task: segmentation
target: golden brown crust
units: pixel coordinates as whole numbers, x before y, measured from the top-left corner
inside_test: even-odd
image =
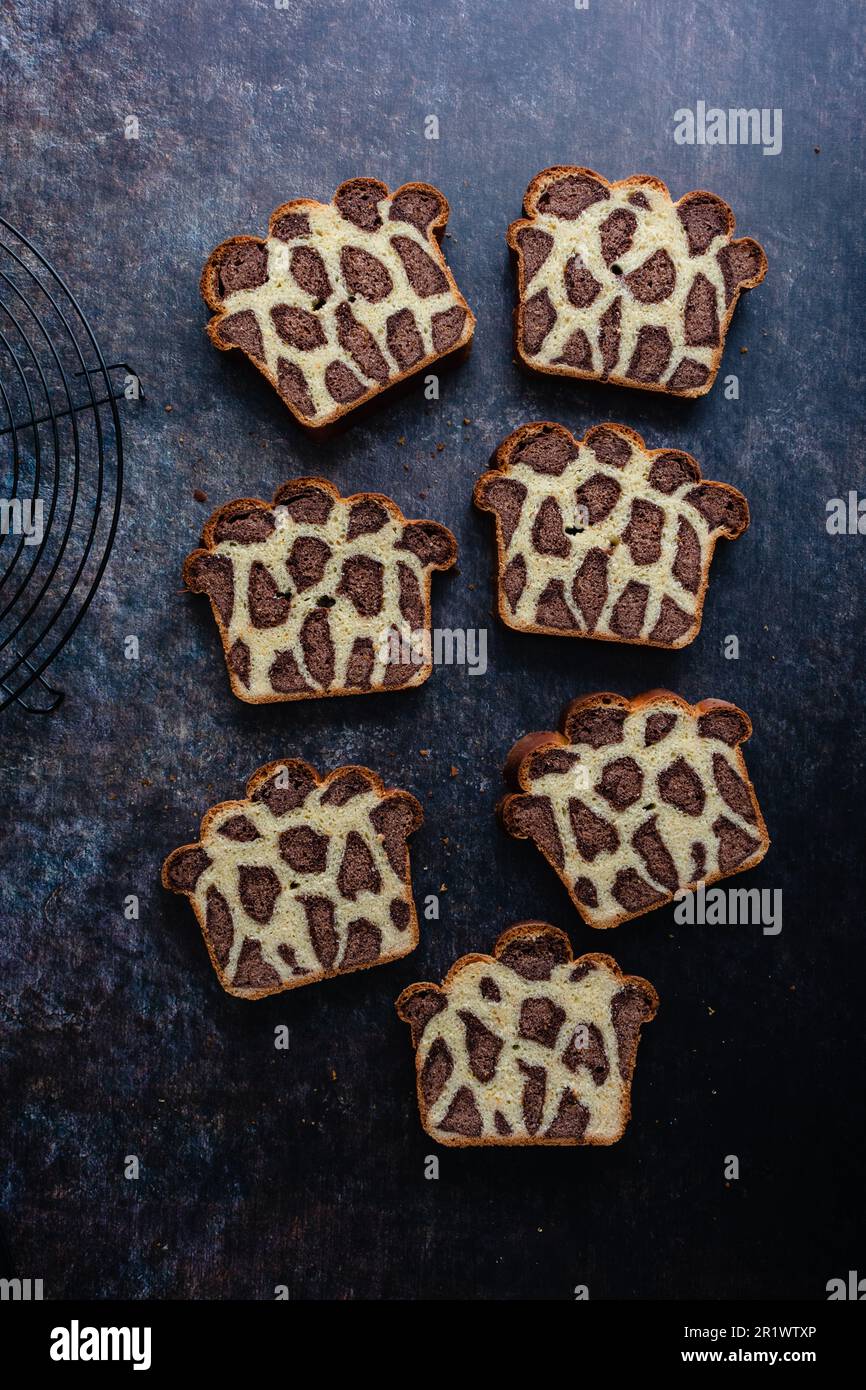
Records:
[[[695,720],[711,712],[728,711],[735,715],[741,729],[731,749],[737,771],[750,797],[755,819],[753,828],[761,848],[734,868],[709,874],[675,891],[694,888],[699,880],[706,888],[721,880],[755,867],[765,855],[771,842],[754,787],[749,777],[740,745],[752,736],[752,724],[747,714],[731,702],[709,697],[693,705],[674,692],[656,687],[632,699],[607,691],[577,697],[563,709],[559,732],[526,736],[515,744],[506,760],[509,782],[518,789],[505,795],[497,805],[497,814],[505,830],[516,839],[533,838],[519,830],[515,823],[513,812],[521,797],[532,792],[530,765],[533,755],[542,749],[568,748],[578,719],[585,711],[600,707],[621,709],[627,714],[633,714],[661,702],[674,704]],[[543,845],[534,840],[536,847],[563,883],[575,908],[585,923],[595,929],[609,929],[673,902],[676,893],[668,891],[650,906],[631,911],[625,909],[614,918],[603,923],[595,923],[575,892],[575,885]]]
[[[704,479],[699,462],[685,450],[666,448],[648,449],[643,437],[634,429],[613,421],[605,421],[590,427],[579,438],[564,426],[548,420],[530,422],[519,427],[497,446],[492,455],[489,468],[476,482],[473,493],[475,507],[493,514],[495,523],[497,612],[502,622],[513,630],[551,636],[605,641],[670,650],[680,649],[694,641],[700,630],[715,547],[720,536],[733,540],[743,534],[751,522],[747,498],[731,484]],[[486,494],[490,484],[507,475],[512,457],[524,444],[543,434],[559,435],[576,449],[587,443],[595,432],[601,430],[618,435],[651,460],[674,453],[687,461],[693,471],[693,485],[722,492],[736,502],[741,521],[733,526],[720,526],[710,531],[697,593],[692,624],[684,639],[673,642],[654,641],[648,636],[629,638],[582,628],[566,629],[533,623],[517,622],[509,609],[502,581],[506,566],[506,545],[501,518],[487,500]]]
[[[243,813],[261,786],[281,771],[296,772],[311,779],[316,789],[327,788],[335,779],[359,772],[383,801],[398,801],[412,810],[412,820],[406,835],[411,835],[423,824],[424,814],[421,805],[412,794],[401,789],[387,787],[377,772],[362,765],[342,765],[322,777],[310,763],[298,758],[273,761],[258,768],[247,781],[244,799],[224,801],[209,808],[201,819],[198,840],[178,847],[167,856],[162,865],[161,882],[164,888],[188,899],[195,915],[213,968],[224,990],[236,998],[257,999],[358,970],[371,968],[402,957],[416,948],[419,940],[419,924],[413,896],[407,843],[403,877],[407,891],[408,920],[405,949],[388,953],[373,960],[335,969],[323,969],[312,979],[302,977],[282,983],[279,988],[237,989],[228,978],[216,955],[202,912],[193,892],[179,887],[171,881],[171,868],[188,852],[200,849],[213,823],[229,811]]]
[[[660,382],[643,382],[631,377],[611,374],[601,378],[599,372],[583,370],[567,365],[541,364],[524,350],[523,298],[526,285],[523,254],[517,240],[521,230],[532,227],[539,198],[551,181],[551,177],[585,176],[612,190],[636,184],[652,188],[668,199],[672,196],[663,180],[651,175],[639,174],[611,182],[598,172],[583,166],[556,165],[541,171],[532,179],[526,191],[523,203],[525,216],[511,223],[506,234],[507,243],[516,261],[518,286],[518,303],[513,312],[514,351],[521,367],[530,372],[587,380],[603,380],[608,384],[653,391],[684,398],[696,398],[707,394],[713,385],[722,359],[728,329],[741,293],[760,284],[767,274],[767,258],[763,247],[753,238],[740,238],[727,244],[732,246],[753,248],[758,257],[759,267],[752,277],[739,281],[719,323],[719,344],[711,360],[708,378],[702,386],[672,391]],[[727,235],[732,236],[737,222],[732,209],[722,199],[706,190],[692,190],[671,204],[678,210],[695,201],[709,199],[727,209]]]
[[[335,401],[332,409],[320,419],[307,417],[283,391],[262,360],[249,353],[243,353],[275,390],[299,426],[315,438],[324,439],[340,428],[367,414],[370,408],[397,393],[411,378],[435,365],[443,369],[463,360],[471,350],[476,318],[458,287],[440,247],[450,213],[448,200],[438,188],[425,182],[411,181],[400,185],[392,195],[387,185],[376,179],[357,177],[341,183],[329,205],[307,197],[290,200],[274,210],[269,219],[269,237],[282,217],[295,214],[305,215],[325,207],[334,207],[342,193],[357,185],[376,186],[382,199],[415,192],[435,198],[438,210],[425,229],[431,255],[446,278],[450,291],[467,315],[458,339],[443,353],[429,353],[404,370],[393,373],[384,385],[374,383],[358,398],[342,404]],[[219,329],[226,315],[219,282],[220,267],[228,251],[237,246],[266,246],[266,238],[247,235],[238,235],[226,239],[210,253],[200,276],[200,292],[205,302],[215,315],[205,327],[212,344],[220,351],[244,351],[239,346],[220,340]]]

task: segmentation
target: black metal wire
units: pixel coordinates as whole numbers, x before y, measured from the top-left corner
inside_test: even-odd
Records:
[[[79,625],[101,581],[116,534],[123,484],[122,428],[117,403],[123,396],[108,373],[129,369],[125,363],[107,364],[84,314],[64,280],[26,237],[0,216],[0,407],[6,419],[0,428],[0,497],[11,522],[14,504],[43,505],[43,532],[37,545],[28,545],[23,529],[0,581],[0,711],[15,699],[28,712],[50,712],[64,697],[46,682],[44,673]],[[38,706],[21,698],[32,686],[40,691]],[[0,547],[13,537],[1,534]]]

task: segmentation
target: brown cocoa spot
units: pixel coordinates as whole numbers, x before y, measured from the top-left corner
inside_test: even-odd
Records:
[[[238,890],[241,903],[248,916],[257,923],[264,924],[270,921],[277,900],[281,891],[280,881],[273,869],[268,866],[257,866],[239,865],[238,870]]]
[[[526,980],[533,981],[549,981],[555,967],[566,963],[570,957],[569,947],[558,932],[547,931],[533,936],[515,936],[498,955],[499,962]]]
[[[685,517],[680,517],[678,525],[677,548],[672,572],[681,585],[690,593],[697,594],[702,576],[701,551],[699,539],[694,529]]]
[[[185,575],[188,586],[193,592],[206,593],[226,629],[231,621],[234,603],[233,563],[228,556],[197,552],[185,566]]]
[[[350,293],[360,295],[370,303],[379,303],[389,295],[393,288],[393,280],[386,266],[375,256],[359,247],[353,246],[343,246],[340,255],[340,264],[343,280]]]
[[[591,863],[601,854],[613,853],[619,846],[620,842],[619,834],[613,823],[595,813],[583,802],[578,798],[570,798],[568,808],[573,837],[578,851],[582,858]]]
[[[345,595],[362,617],[373,617],[381,611],[383,602],[383,585],[384,567],[381,562],[363,554],[346,557],[343,563],[342,573],[336,592]]]
[[[627,713],[622,707],[593,706],[575,712],[569,716],[566,730],[570,743],[575,744],[585,743],[594,749],[619,743],[623,738],[623,726]]]
[[[446,1114],[438,1126],[441,1130],[460,1134],[467,1137],[480,1137],[483,1127],[482,1118],[470,1088],[462,1085],[456,1092]]]
[[[419,583],[414,573],[409,566],[401,561],[398,564],[399,606],[401,615],[410,626],[411,631],[415,632],[425,626],[425,606]]]
[[[360,398],[368,389],[344,362],[336,360],[326,366],[324,377],[326,387],[334,400],[339,404],[347,404]]]
[[[299,524],[322,525],[326,522],[334,504],[333,497],[322,488],[313,486],[304,487],[298,490],[297,485],[290,483],[279,489],[273,502],[284,507],[292,520]]]
[[[703,811],[706,799],[705,791],[700,777],[683,757],[679,756],[665,769],[658,774],[657,781],[660,794],[663,800],[685,814],[691,816],[699,816]]]
[[[568,631],[577,630],[578,624],[569,606],[566,598],[564,581],[560,579],[551,579],[540,596],[536,608],[535,622],[538,626],[559,631]]]
[[[639,799],[643,787],[644,775],[639,765],[633,757],[625,756],[611,761],[604,766],[601,776],[594,790],[605,799],[616,811],[623,811]]]
[[[543,429],[539,433],[517,447],[512,454],[509,461],[512,466],[528,466],[535,474],[561,476],[571,461],[577,457],[577,450],[572,442],[565,434],[558,431]]]
[[[573,581],[572,594],[575,603],[582,614],[588,631],[595,629],[608,597],[607,573],[608,569],[608,556],[600,549],[594,546],[586,555]]]
[[[569,258],[564,268],[564,283],[567,297],[574,306],[581,309],[589,307],[595,300],[603,288],[584,264],[581,256],[577,254]]]
[[[234,926],[231,910],[226,900],[212,884],[206,893],[206,910],[205,929],[218,963],[224,970],[228,962],[234,940]]]
[[[242,944],[232,984],[239,988],[261,991],[271,991],[279,987],[281,980],[277,971],[264,959],[260,942],[249,937]]]
[[[700,716],[698,722],[698,731],[700,736],[719,740],[732,747],[747,738],[749,734],[749,723],[742,711],[735,708],[728,709],[714,709]]]
[[[593,367],[592,350],[589,340],[583,329],[577,328],[569,337],[563,346],[561,355],[553,360],[556,364],[565,364],[581,371],[591,371]]]
[[[554,238],[548,233],[534,227],[525,227],[518,232],[516,240],[522,257],[523,281],[524,288],[531,282],[538,270],[547,259],[554,245]]]
[[[395,546],[397,550],[408,550],[424,565],[438,565],[445,566],[455,558],[456,546],[453,535],[444,526],[432,521],[414,521],[406,524],[402,536]]]
[[[520,838],[530,838],[556,867],[562,867],[564,860],[562,844],[549,798],[522,794],[507,803],[506,822],[510,832]]]
[[[278,218],[271,226],[270,233],[274,238],[286,242],[310,236],[311,232],[309,218],[306,214],[292,213],[287,213]]]
[[[679,204],[677,211],[685,232],[691,257],[704,254],[717,236],[727,234],[732,223],[730,207],[719,198],[711,194],[703,194]]]
[[[367,918],[358,918],[348,924],[346,944],[341,964],[344,969],[370,964],[381,956],[382,936],[380,929]]]
[[[372,333],[354,317],[348,303],[338,305],[335,315],[339,343],[350,356],[364,375],[382,385],[388,380],[390,374],[388,365]]]
[[[322,256],[315,248],[301,245],[292,250],[290,258],[290,273],[300,288],[319,304],[323,304],[330,298],[332,287]]]
[[[305,375],[298,365],[289,361],[285,358],[280,358],[277,363],[278,389],[279,394],[304,417],[311,418],[315,416],[316,410]]]
[[[556,320],[556,312],[547,290],[543,289],[528,299],[519,311],[525,349],[530,356],[536,355]]]
[[[300,351],[308,351],[324,345],[327,340],[323,327],[316,315],[299,307],[280,303],[271,308],[271,318],[277,333],[283,341]]]
[[[669,496],[686,483],[696,481],[700,475],[696,462],[686,454],[672,451],[659,455],[655,458],[651,467],[648,481],[651,486],[665,495]]]
[[[636,829],[631,842],[643,861],[649,875],[655,882],[661,884],[671,893],[676,891],[679,881],[674,861],[658,828],[656,815],[653,815]]]
[[[410,309],[404,308],[390,315],[386,321],[386,339],[389,350],[401,369],[407,370],[424,357],[424,344],[414,316]]]
[[[764,264],[764,257],[761,247],[751,239],[743,239],[722,247],[719,251],[717,257],[722,273],[726,296],[726,306],[730,305],[742,284],[758,276]]]
[[[221,342],[230,346],[238,348],[257,359],[264,360],[265,354],[262,333],[255,313],[251,308],[225,317],[218,325],[218,334]]]
[[[562,514],[558,503],[554,497],[548,495],[539,508],[533,523],[531,535],[533,545],[538,554],[566,557],[570,554],[571,547],[564,531]]]
[[[267,248],[263,242],[251,240],[238,240],[228,244],[225,250],[219,255],[218,276],[221,295],[225,297],[238,291],[254,289],[264,284],[268,277],[268,261]]]
[[[275,529],[275,520],[272,512],[262,507],[254,507],[248,509],[223,513],[215,523],[213,535],[215,543],[226,542],[241,544],[250,544],[266,541]]]
[[[448,309],[441,311],[433,315],[431,321],[431,328],[434,351],[439,354],[445,353],[461,336],[466,318],[466,311],[461,305],[456,305]]]
[[[395,929],[402,932],[408,928],[410,920],[410,909],[408,903],[404,900],[400,898],[395,898],[390,901],[389,912],[390,919]]]
[[[172,889],[176,891],[191,894],[195,889],[199,878],[211,862],[210,857],[199,844],[174,851],[168,860],[166,876]]]
[[[598,896],[595,884],[585,876],[579,876],[576,881],[573,890],[576,900],[583,905],[592,908],[598,908]],[[572,974],[571,978],[575,980],[576,976]]]
[[[290,761],[276,769],[273,774],[254,791],[252,801],[263,802],[275,817],[283,816],[300,807],[315,788],[316,784],[312,771],[307,765],[296,761]]]
[[[280,592],[276,582],[264,564],[256,560],[250,567],[247,598],[250,620],[255,628],[269,628],[283,623],[287,618],[291,604],[290,598]]]
[[[619,1070],[623,1080],[628,1081],[632,1076],[642,1023],[653,1016],[655,1002],[638,985],[630,984],[623,987],[611,1000],[611,1019],[617,1039],[619,1055]]]
[[[321,687],[326,688],[333,684],[335,665],[335,653],[327,610],[322,608],[317,608],[308,614],[303,621],[300,632],[300,641],[307,670],[311,676]]]
[[[732,811],[748,822],[755,824],[757,819],[749,788],[723,755],[716,752],[712,758],[712,763],[714,778],[721,797]]]
[[[586,175],[568,175],[550,184],[541,195],[537,204],[538,210],[566,220],[575,220],[593,203],[610,199],[609,189],[596,180]]]
[[[602,1034],[597,1025],[580,1023],[576,1027],[562,1056],[562,1063],[575,1074],[582,1065],[588,1070],[596,1086],[604,1085],[609,1073],[609,1063]]]
[[[631,639],[640,635],[650,592],[647,585],[634,581],[629,581],[617,600],[610,619],[610,629],[623,638]]]
[[[414,989],[403,994],[397,1002],[398,1016],[411,1027],[412,1045],[417,1048],[427,1023],[440,1012],[447,1008],[447,1000],[442,990],[434,986]]]
[[[705,384],[710,374],[710,369],[706,366],[689,357],[684,357],[680,362],[666,384],[668,391],[685,391],[698,389]]]
[[[374,648],[372,638],[355,638],[347,665],[345,681],[347,689],[369,689],[375,660]]]
[[[534,1136],[540,1126],[543,1113],[547,1075],[545,1067],[536,1065],[530,1065],[519,1059],[518,1066],[526,1078],[522,1095],[522,1107],[525,1126],[529,1134]]]
[[[350,511],[347,532],[347,540],[354,540],[358,535],[375,533],[379,531],[388,523],[389,513],[383,505],[372,498],[366,498],[353,505]]]
[[[644,740],[645,746],[651,746],[668,736],[677,723],[676,715],[670,712],[658,711],[649,715],[646,721],[644,732]]]
[[[436,261],[411,238],[396,236],[391,239],[391,244],[402,262],[409,283],[416,295],[421,299],[446,292],[449,288],[448,279]]]
[[[337,886],[341,896],[351,901],[355,901],[359,894],[366,891],[376,894],[380,892],[382,887],[381,876],[376,866],[369,848],[357,830],[350,830],[346,838],[346,845],[337,878]]]
[[[325,971],[331,970],[335,964],[339,943],[335,925],[335,915],[333,903],[327,897],[319,895],[308,895],[299,899],[305,913],[309,938],[316,958]]]
[[[590,1110],[581,1103],[573,1091],[565,1089],[562,1094],[556,1115],[546,1131],[546,1138],[551,1139],[572,1139],[579,1141],[583,1137],[590,1118]]]
[[[479,991],[483,998],[489,1001],[496,1002],[501,1001],[501,993],[498,986],[492,977],[486,975],[480,982]]]
[[[615,369],[620,354],[622,297],[618,296],[611,303],[601,316],[599,320],[598,342],[602,360],[602,375],[607,376]]]
[[[664,645],[674,645],[690,631],[695,621],[694,617],[683,609],[668,595],[664,595],[661,602],[657,621],[649,634],[649,641]]]
[[[667,329],[660,326],[643,325],[639,331],[636,346],[627,370],[627,377],[646,383],[658,382],[670,360],[672,349],[672,343]]]
[[[760,847],[760,841],[745,832],[726,817],[720,815],[713,824],[712,829],[718,840],[718,860],[721,873],[726,875],[754,854]]]
[[[387,196],[387,187],[377,180],[357,177],[342,184],[335,194],[334,204],[343,218],[364,231],[377,231],[383,224],[377,205]]]
[[[663,895],[655,889],[632,868],[618,870],[612,889],[613,898],[628,912],[636,913],[647,909],[663,900]]]
[[[525,588],[527,580],[527,572],[525,559],[522,555],[518,555],[509,562],[502,576],[502,587],[512,612],[516,612],[520,598]]]
[[[469,1010],[460,1010],[458,1015],[464,1025],[465,1043],[470,1070],[475,1078],[484,1083],[489,1082],[495,1074],[498,1062],[503,1046],[503,1041]]]
[[[389,221],[401,221],[411,224],[423,236],[428,237],[428,228],[443,209],[442,201],[437,194],[420,189],[407,188],[397,192],[392,199],[388,215]]]
[[[483,491],[483,500],[487,507],[495,513],[500,522],[503,546],[507,548],[519,522],[522,509],[527,493],[526,486],[514,479],[493,476],[485,483]]]
[[[615,209],[601,224],[599,229],[601,253],[606,264],[610,266],[630,249],[637,226],[637,218],[635,214],[625,209]]]
[[[676,281],[676,269],[670,256],[664,249],[659,249],[647,258],[641,265],[624,277],[625,282],[633,297],[640,302],[646,304],[662,302],[672,294]]]
[[[245,815],[239,813],[228,818],[219,826],[218,832],[222,837],[235,842],[248,843],[259,839],[260,835],[253,822]]]
[[[585,438],[586,445],[595,455],[599,462],[608,466],[623,468],[631,460],[632,449],[627,439],[615,431],[600,425],[588,431]]]
[[[699,272],[695,277],[689,290],[685,305],[684,314],[685,340],[689,346],[718,346],[720,331],[715,288],[706,276]]]
[[[441,1037],[437,1037],[432,1044],[422,1067],[420,1077],[421,1093],[427,1106],[432,1106],[442,1093],[453,1070],[453,1058],[447,1045]]]
[[[632,505],[628,523],[623,532],[622,539],[629,549],[635,565],[655,564],[661,556],[661,540],[665,518],[664,511],[654,503],[641,498],[633,498]]]
[[[286,563],[286,568],[298,592],[301,593],[321,581],[332,552],[327,543],[318,537],[305,535],[296,537]]]
[[[749,519],[743,496],[724,486],[708,482],[695,487],[685,495],[685,500],[693,505],[705,519],[710,529],[721,529],[733,536],[739,534]]]
[[[621,494],[621,488],[616,480],[601,472],[594,474],[576,489],[575,496],[578,505],[586,508],[590,525],[595,525],[604,520],[613,510]]]
[[[519,1019],[518,1033],[520,1037],[536,1042],[545,1047],[553,1048],[566,1016],[565,1010],[551,999],[541,996],[535,996],[524,1000],[522,1004]]]
[[[278,844],[281,857],[296,874],[319,874],[325,872],[329,837],[317,831],[311,826],[301,825],[291,827],[280,833]]]

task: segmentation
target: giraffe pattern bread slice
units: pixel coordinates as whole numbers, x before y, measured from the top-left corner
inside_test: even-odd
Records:
[[[744,495],[727,484],[702,480],[700,466],[688,453],[667,449],[648,450],[640,435],[620,424],[595,425],[579,441],[562,425],[540,422],[519,427],[495,451],[492,469],[480,478],[474,490],[476,506],[495,515],[498,557],[498,611],[504,623],[520,631],[676,648],[692,642],[699,631],[713,553],[718,537],[739,537],[750,522]]]
[[[710,699],[693,706],[670,691],[654,690],[632,700],[606,692],[576,699],[564,711],[560,732],[531,733],[514,746],[506,764],[506,777],[518,790],[504,798],[499,809],[506,830],[516,838],[531,839],[561,879],[582,919],[591,927],[609,928],[670,902],[676,893],[752,868],[762,860],[771,842],[739,747],[753,732],[748,716],[728,702]]]
[[[271,383],[299,423],[311,431],[330,426],[396,383],[470,349],[476,320],[457,287],[440,247],[450,209],[441,191],[426,183],[406,183],[391,194],[385,184],[370,178],[356,178],[341,184],[329,205],[303,198],[281,205],[271,216],[267,238],[235,235],[212,251],[201,276],[203,299],[216,314],[207,327],[212,342],[219,350],[240,349]]]
[[[166,889],[189,897],[212,962],[223,989],[234,996],[255,999],[396,959],[410,953],[418,943],[418,921],[412,893],[407,839],[423,822],[423,812],[410,793],[386,788],[379,777],[366,767],[344,765],[323,778],[303,760],[292,759],[259,768],[248,781],[245,800],[222,802],[205,813],[198,842],[175,849],[165,861],[161,878]]]
[[[517,259],[518,305],[515,314],[516,351],[522,363],[535,371],[696,397],[710,391],[719,367],[727,331],[740,293],[762,282],[768,266],[763,248],[751,238],[733,239],[736,218],[728,204],[712,193],[694,190],[673,203],[667,186],[655,176],[637,175],[612,183],[589,168],[556,165],[541,172],[531,181],[524,199],[525,217],[511,224],[506,238]]]
[[[659,1003],[655,989],[643,978],[624,975],[610,955],[586,954],[575,961],[565,933],[543,922],[523,922],[508,929],[498,938],[492,955],[466,955],[456,962],[441,986],[426,982],[411,985],[397,999],[397,1015],[411,1026],[416,1056],[417,1093],[423,1129],[442,1145],[608,1145],[620,1140],[630,1116],[631,1084],[642,1024],[653,1018]]]
[[[378,493],[362,493],[345,497],[327,480],[305,477],[283,484],[270,504],[259,499],[238,499],[216,510],[204,528],[202,543],[184,562],[183,577],[188,589],[208,595],[222,642],[232,691],[243,701],[257,703],[392,691],[421,685],[432,672],[430,587],[433,570],[447,570],[457,559],[454,534],[434,520],[407,520],[392,500]]]

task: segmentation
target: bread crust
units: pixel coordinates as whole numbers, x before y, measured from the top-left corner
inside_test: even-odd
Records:
[[[247,781],[244,799],[222,801],[207,810],[201,820],[198,840],[178,847],[165,858],[161,872],[161,883],[166,890],[187,897],[197,920],[212,966],[225,992],[237,998],[255,1000],[363,969],[369,969],[403,957],[416,948],[419,940],[419,926],[412,888],[408,848],[407,842],[404,876],[409,914],[406,932],[406,949],[391,952],[375,959],[336,969],[323,968],[315,976],[289,979],[277,989],[237,989],[229,980],[215,953],[205,920],[193,891],[186,891],[171,882],[171,868],[187,853],[200,849],[213,822],[232,810],[242,815],[259,788],[282,769],[297,771],[313,780],[316,789],[326,789],[334,779],[352,773],[360,773],[383,801],[398,799],[412,810],[413,819],[407,837],[423,825],[424,815],[420,802],[410,793],[398,788],[388,788],[378,774],[366,766],[355,764],[341,766],[322,777],[310,763],[298,758],[273,761],[258,768]]]
[[[404,527],[437,528],[447,552],[442,561],[433,561],[425,566],[423,578],[424,630],[430,630],[432,623],[431,591],[433,571],[446,571],[457,562],[457,541],[450,529],[440,523],[421,518],[406,518],[394,500],[378,492],[362,492],[343,496],[332,482],[320,477],[304,477],[287,481],[277,489],[271,502],[256,498],[238,498],[224,504],[215,510],[204,525],[200,546],[186,557],[182,572],[184,584],[189,592],[207,592],[195,584],[195,567],[201,557],[213,554],[216,545],[215,530],[221,521],[236,514],[258,510],[268,512],[290,500],[296,494],[311,488],[324,492],[335,502],[350,505],[371,501],[382,505],[397,524]],[[234,696],[249,704],[258,704],[383,693],[379,686],[368,689],[342,687],[311,691],[281,692],[252,698],[229,661],[230,633],[215,600],[207,594],[219,635],[231,688]],[[432,672],[432,663],[423,663],[417,668],[424,674],[414,683],[390,686],[387,693],[416,688],[427,680]]]
[[[754,274],[738,283],[719,323],[719,344],[712,357],[707,380],[700,386],[673,391],[661,382],[643,382],[634,378],[612,374],[604,376],[597,372],[565,365],[541,364],[525,351],[523,325],[524,294],[526,286],[523,255],[518,244],[518,236],[522,230],[533,227],[538,199],[548,186],[557,179],[570,176],[591,178],[610,190],[635,185],[651,188],[670,200],[677,210],[694,202],[709,199],[727,209],[727,237],[732,237],[737,222],[731,207],[716,195],[704,190],[692,190],[674,202],[666,183],[654,175],[638,174],[614,181],[585,166],[558,165],[551,166],[535,175],[528,186],[523,200],[524,216],[510,224],[505,238],[515,260],[518,285],[518,303],[513,312],[514,350],[520,365],[529,372],[604,382],[608,384],[658,392],[668,395],[692,399],[705,395],[712,389],[723,355],[728,329],[741,293],[760,284],[767,273],[767,258],[763,247],[753,238],[741,238],[727,244],[742,248],[748,246],[758,252],[758,268]]]
[[[582,712],[601,707],[615,707],[634,714],[659,702],[673,703],[694,720],[713,711],[732,712],[741,723],[741,734],[731,748],[737,771],[748,792],[755,815],[754,831],[760,847],[740,864],[729,870],[712,873],[664,894],[650,906],[631,911],[625,909],[613,918],[602,923],[593,922],[575,893],[575,886],[563,870],[537,841],[532,841],[565,887],[576,910],[586,924],[596,930],[607,930],[674,902],[676,893],[694,889],[701,882],[706,888],[721,880],[755,867],[765,856],[771,842],[754,787],[749,777],[740,745],[751,737],[752,725],[748,715],[733,703],[714,698],[707,698],[693,705],[672,691],[656,687],[632,699],[607,691],[582,696],[570,702],[562,712],[559,731],[527,735],[515,744],[506,760],[505,775],[514,790],[503,797],[497,807],[497,814],[506,832],[518,839],[533,838],[519,832],[514,823],[514,809],[523,795],[533,793],[529,773],[531,757],[541,749],[565,748],[570,746],[569,727]]]
[[[443,353],[431,352],[404,370],[394,373],[384,385],[374,384],[356,399],[342,404],[334,401],[334,408],[320,419],[307,416],[281,391],[278,383],[264,362],[236,345],[221,341],[219,334],[220,327],[227,315],[219,281],[220,269],[227,252],[236,247],[265,247],[266,238],[240,234],[223,240],[207,257],[200,279],[200,292],[206,304],[215,314],[205,327],[211,342],[219,351],[241,351],[276,391],[298,425],[313,438],[325,439],[368,413],[372,406],[385,402],[413,377],[435,365],[442,369],[455,365],[467,357],[471,349],[476,322],[475,316],[459,289],[440,247],[450,215],[449,201],[435,185],[417,181],[405,182],[391,193],[387,185],[376,179],[360,176],[342,182],[329,205],[310,198],[297,198],[281,204],[270,216],[267,237],[272,236],[275,226],[285,217],[295,215],[304,216],[323,208],[336,207],[338,198],[354,187],[363,185],[380,190],[380,198],[393,198],[405,194],[420,194],[436,198],[438,208],[426,231],[429,253],[445,276],[450,290],[466,314],[463,328],[457,340]]]
[[[460,957],[449,969],[441,985],[428,981],[417,982],[405,988],[394,1003],[398,1017],[413,1028],[413,1048],[417,1049],[423,1035],[423,1028],[416,1034],[409,1007],[413,998],[425,991],[445,995],[460,973],[473,963],[496,965],[511,944],[529,942],[549,937],[558,946],[564,962],[575,966],[591,962],[611,971],[623,986],[635,986],[647,996],[649,1007],[643,1022],[654,1019],[660,1002],[656,989],[643,977],[625,974],[614,958],[605,953],[589,952],[574,957],[570,940],[564,931],[548,923],[536,920],[526,920],[512,925],[497,938],[491,954],[471,953]],[[608,1146],[620,1140],[631,1117],[631,1079],[640,1039],[640,1031],[632,1059],[632,1068],[625,1088],[618,1133],[610,1138],[549,1138],[542,1136],[492,1136],[476,1139],[434,1131],[430,1123],[428,1106],[422,1090],[420,1069],[416,1068],[416,1094],[422,1128],[436,1142],[446,1147],[575,1147]]]
[[[476,482],[473,493],[474,504],[480,510],[490,512],[494,517],[496,549],[495,566],[498,616],[504,624],[516,631],[559,637],[576,638],[674,650],[690,645],[700,632],[712,561],[719,538],[737,539],[750,525],[750,514],[746,496],[732,485],[703,478],[701,467],[694,456],[683,450],[666,448],[648,449],[642,436],[632,428],[617,422],[604,421],[587,429],[582,437],[576,437],[566,426],[543,419],[520,426],[498,445],[492,455],[489,468]],[[517,623],[509,609],[502,581],[506,565],[506,545],[501,518],[486,499],[485,494],[490,483],[508,474],[510,458],[522,445],[542,434],[554,434],[563,438],[574,448],[585,445],[594,431],[600,429],[617,434],[651,459],[674,453],[687,460],[694,472],[694,486],[716,489],[736,501],[743,521],[732,527],[720,527],[710,533],[695,604],[693,623],[683,639],[673,642],[653,641],[649,635],[630,638],[577,628],[565,629],[533,623]]]

